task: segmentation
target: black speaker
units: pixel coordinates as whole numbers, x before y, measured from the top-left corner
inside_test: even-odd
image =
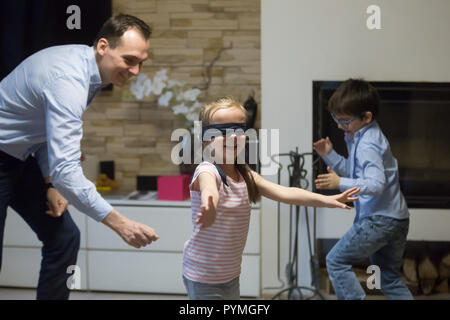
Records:
[[[246,128],[247,129],[253,128],[257,117],[257,111],[258,105],[254,99],[253,95],[250,95],[248,99],[244,102],[244,105],[243,105],[246,110],[247,115]]]
[[[106,174],[108,178],[112,179],[113,181],[115,178],[115,170],[114,161],[101,161],[100,164],[100,173],[102,174]]]
[[[157,176],[139,176],[138,174],[137,179],[137,190],[140,191],[157,191]]]

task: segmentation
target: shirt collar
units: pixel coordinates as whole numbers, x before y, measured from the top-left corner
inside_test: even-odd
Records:
[[[372,127],[377,126],[377,124],[375,120],[372,121],[372,122],[360,129],[355,133],[355,137],[358,138],[362,136],[368,129]]]
[[[360,129],[356,132],[355,133],[352,139],[348,138],[347,135],[344,135],[344,139],[348,142],[354,141],[360,138],[369,128],[374,127],[379,125],[377,123],[374,119],[372,122]]]
[[[90,84],[93,85],[100,86],[102,85],[101,78],[96,60],[95,56],[94,47],[92,46],[87,49],[89,69],[90,79]]]

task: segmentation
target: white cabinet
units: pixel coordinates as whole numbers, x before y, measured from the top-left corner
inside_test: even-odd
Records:
[[[18,247],[16,246],[25,247],[34,247],[41,248],[41,243],[35,234],[28,225],[10,206],[7,210],[7,215],[5,225],[3,245],[7,247],[9,246]],[[86,226],[87,216],[81,213],[73,207],[69,206],[69,211],[73,220],[79,229],[81,235],[80,244],[80,248],[86,248]]]
[[[182,294],[186,293],[182,279],[182,256],[184,244],[191,234],[192,228],[190,202],[150,201],[130,201],[110,200],[111,205],[128,218],[148,225],[155,229],[160,239],[146,247],[138,249],[129,246],[113,231],[104,225],[89,218],[70,206],[69,210],[81,233],[81,247],[77,263],[81,269],[82,290],[90,290]],[[0,286],[36,287],[41,259],[41,244],[33,232],[19,216],[9,208],[5,229],[3,256],[3,267],[0,274]],[[255,206],[252,211],[248,236],[243,258],[240,283],[242,296],[260,296],[261,287],[260,282],[260,210]]]
[[[17,287],[29,287],[33,288],[37,287],[41,260],[41,250],[42,244],[39,240],[36,235],[21,217],[12,209],[8,207],[5,225],[3,247],[2,263],[0,275],[0,286]],[[76,209],[69,207],[71,216],[80,231],[81,236],[80,243],[80,249],[77,259],[77,264],[80,268],[81,278],[81,290],[87,290],[87,275],[86,250],[86,242],[85,238],[86,232],[86,224],[87,216],[77,211]]]
[[[146,247],[138,249],[129,246],[110,229],[89,218],[87,222],[87,237],[89,268],[89,286],[91,290],[115,291],[154,292],[162,293],[185,294],[186,292],[182,279],[182,257],[184,244],[190,236],[192,232],[191,210],[189,202],[176,203],[172,206],[159,206],[157,201],[150,202],[146,205],[134,206],[115,201],[111,201],[116,209],[129,218],[151,226],[159,236],[159,240]],[[246,296],[260,296],[260,217],[259,210],[253,208],[250,226],[242,264],[241,295]]]
[[[106,249],[121,250],[144,251],[159,251],[182,252],[184,244],[191,235],[193,227],[191,220],[191,207],[135,207],[115,206],[113,207],[130,219],[149,225],[155,230],[159,237],[159,240],[144,248],[136,249],[128,245],[113,231],[102,224],[90,219],[87,220],[88,238],[88,248],[93,249]],[[249,231],[246,246],[244,249],[244,254],[259,254],[260,250],[259,241],[259,231],[260,219],[259,210],[253,209],[251,215]]]

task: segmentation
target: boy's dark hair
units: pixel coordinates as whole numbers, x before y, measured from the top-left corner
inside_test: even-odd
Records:
[[[148,40],[152,32],[151,27],[147,25],[144,21],[134,16],[125,14],[119,14],[108,19],[103,25],[97,36],[94,41],[94,47],[96,47],[98,42],[101,38],[107,39],[110,47],[114,49],[117,45],[121,37],[128,29],[133,28],[137,29],[142,35],[144,39]]]
[[[328,103],[328,110],[335,114],[350,115],[362,117],[363,113],[367,111],[372,112],[372,117],[375,118],[379,110],[380,98],[376,89],[369,83],[361,79],[348,79],[340,85],[331,97]]]

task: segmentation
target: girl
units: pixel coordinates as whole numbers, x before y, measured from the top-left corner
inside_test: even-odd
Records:
[[[246,111],[239,103],[230,98],[222,98],[203,107],[198,118],[202,123],[204,134],[206,128],[214,129],[224,135],[203,142],[204,147],[210,148],[215,159],[220,160],[215,163],[204,161],[197,166],[190,185],[192,206],[192,218],[194,229],[191,238],[185,243],[183,259],[183,280],[186,287],[189,299],[240,299],[239,279],[243,251],[248,234],[251,204],[259,199],[261,195],[280,202],[302,206],[319,206],[351,209],[344,203],[356,201],[358,197],[353,197],[360,189],[352,188],[338,195],[326,196],[301,189],[284,187],[266,180],[250,169],[248,165],[236,163],[237,156],[244,149],[246,135],[226,134],[227,129],[245,128],[246,118]],[[202,140],[208,134],[202,135]]]

